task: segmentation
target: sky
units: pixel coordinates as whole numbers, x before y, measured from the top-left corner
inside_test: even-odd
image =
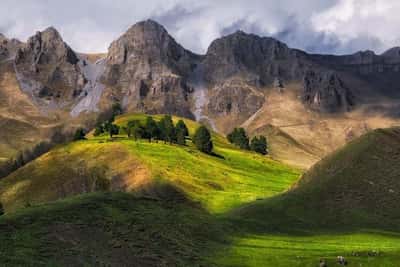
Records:
[[[24,41],[37,31],[53,26],[60,32],[64,40],[77,52],[106,52],[110,43],[136,22],[151,18],[161,23],[178,42],[186,48],[200,54],[205,53],[210,43],[217,38],[239,30],[264,36],[274,37],[286,43],[291,47],[300,49],[313,53],[348,54],[361,50],[372,50],[379,54],[394,46],[400,46],[400,0],[201,0],[68,0],[0,0],[0,32],[10,38],[17,38]]]

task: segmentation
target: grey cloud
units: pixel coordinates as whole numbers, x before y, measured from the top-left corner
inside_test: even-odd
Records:
[[[109,44],[127,29],[131,25],[138,21],[149,18],[157,20],[185,47],[198,53],[204,53],[212,40],[221,36],[240,30],[264,36],[271,36],[286,42],[289,46],[315,53],[352,53],[356,51],[369,49],[381,52],[400,40],[400,36],[395,27],[389,27],[383,32],[374,31],[366,32],[362,29],[366,17],[358,16],[348,18],[351,28],[347,30],[346,23],[341,17],[341,13],[335,11],[346,1],[342,0],[307,0],[303,1],[291,0],[283,0],[277,1],[267,0],[205,0],[201,1],[189,0],[150,0],[142,1],[116,0],[112,1],[104,0],[74,0],[66,1],[44,0],[40,1],[32,0],[2,0],[0,12],[0,32],[10,37],[15,37],[25,40],[36,31],[52,25],[58,29],[64,38],[75,50],[85,52],[105,52]],[[389,10],[388,15],[379,13],[370,14],[373,21],[385,21],[378,24],[382,29],[382,23],[396,22],[398,11]],[[334,30],[314,24],[320,21],[332,21],[336,22]],[[371,5],[370,0],[354,0],[356,8]],[[395,0],[374,0],[376,2],[395,3]]]

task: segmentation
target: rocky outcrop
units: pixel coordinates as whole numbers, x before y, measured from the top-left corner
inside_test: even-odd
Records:
[[[235,33],[216,40],[211,44],[207,52],[204,62],[206,71],[205,76],[208,82],[215,83],[219,82],[234,76],[241,76],[248,84],[259,87],[260,86],[271,85],[277,77],[283,80],[292,80],[300,77],[302,72],[302,59],[304,59],[304,53],[289,48],[284,44],[272,38],[262,38],[258,36],[239,31]]]
[[[302,96],[304,103],[314,110],[325,112],[330,112],[349,111],[354,105],[354,97],[351,92],[346,86],[339,76],[335,73],[330,71],[320,72],[310,70],[305,73],[303,84],[303,88],[304,88]]]
[[[229,80],[221,84],[210,89],[211,94],[207,108],[208,113],[212,114],[213,116],[218,115],[234,115],[242,117],[249,117],[256,112],[261,108],[265,101],[265,97],[262,93],[255,90],[255,89],[239,80]]]
[[[33,95],[39,98],[44,98],[50,101],[63,102],[73,100],[77,95],[75,90],[81,90],[84,86],[86,82],[85,78],[78,65],[79,59],[75,52],[63,41],[60,35],[55,29],[51,27],[42,32],[38,32],[27,41],[16,53],[15,64],[21,83],[29,82]],[[21,86],[27,88],[30,86]]]
[[[191,116],[188,94],[192,91],[187,84],[186,79],[192,71],[200,59],[200,57],[186,50],[175,41],[162,26],[151,20],[147,20],[134,25],[124,34],[110,46],[106,64],[107,66],[102,81],[114,90],[114,94],[119,98],[128,110],[137,110],[169,113],[173,109],[178,115]]]
[[[10,60],[14,58],[17,50],[21,47],[22,43],[19,41],[15,39],[10,39],[12,40],[7,39],[4,35],[0,33],[0,61],[6,60]]]

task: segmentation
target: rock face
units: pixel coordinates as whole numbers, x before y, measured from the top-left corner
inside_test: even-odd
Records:
[[[190,107],[189,95],[193,90],[188,86],[186,78],[191,72],[199,61],[200,57],[186,50],[178,44],[167,32],[162,26],[151,20],[147,20],[134,25],[122,36],[111,44],[106,62],[107,66],[104,74],[102,80],[106,85],[113,88],[114,96],[119,99],[128,110],[139,110],[154,113],[173,113],[189,117],[193,117]]]
[[[15,39],[10,39],[12,40],[7,39],[4,35],[0,33],[0,61],[6,60],[10,60],[14,58],[17,50],[21,47],[22,43],[19,41]]]
[[[337,74],[333,72],[315,72],[311,70],[304,75],[303,86],[304,90],[302,96],[305,103],[315,110],[326,112],[348,111],[354,106],[354,98],[351,92]]]
[[[125,33],[111,44],[107,55],[89,63],[89,56],[75,53],[63,40],[58,32],[52,27],[36,34],[28,40],[26,44],[0,36],[0,60],[11,59],[15,56],[15,68],[18,80],[23,91],[33,97],[37,105],[66,110],[73,117],[77,117],[83,112],[101,112],[118,100],[126,111],[134,111],[152,113],[170,113],[192,118],[214,120],[222,116],[237,117],[241,119],[230,121],[238,123],[251,116],[265,105],[265,90],[280,90],[282,97],[291,84],[301,85],[299,99],[307,107],[316,112],[328,113],[349,111],[358,104],[362,104],[364,95],[374,92],[374,96],[400,98],[400,48],[391,49],[379,56],[371,51],[366,51],[344,56],[312,55],[299,50],[289,48],[286,44],[272,38],[261,37],[239,31],[216,40],[212,42],[205,55],[197,55],[185,49],[172,38],[163,26],[151,20],[147,20],[134,25]]]
[[[284,44],[272,38],[262,38],[252,34],[247,34],[238,30],[238,32],[216,40],[211,44],[207,52],[204,62],[207,82],[216,83],[234,76],[241,76],[245,78],[247,83],[257,86],[271,85],[277,77],[284,80],[291,80],[301,76],[301,64],[305,63],[300,61],[304,58],[304,53],[289,48]]]
[[[26,85],[26,90],[31,92],[34,96],[53,102],[63,102],[72,100],[77,96],[76,91],[82,89],[86,81],[78,65],[79,59],[77,55],[62,39],[60,35],[55,29],[51,27],[42,32],[38,32],[28,40],[28,42],[21,48],[17,52],[15,60],[15,64],[21,83]]]
[[[260,109],[264,103],[265,99],[264,95],[262,93],[258,92],[246,84],[240,81],[234,80],[230,80],[211,89],[212,95],[207,106],[208,112],[212,114],[223,115],[235,114],[238,116],[249,117]]]

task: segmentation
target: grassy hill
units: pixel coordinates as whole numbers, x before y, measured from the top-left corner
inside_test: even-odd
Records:
[[[345,255],[351,262],[350,266],[396,266],[400,262],[399,237],[400,213],[398,208],[400,184],[399,178],[400,170],[400,130],[396,128],[375,130],[351,142],[346,146],[332,154],[314,166],[285,193],[244,206],[231,212],[230,215],[241,222],[247,233],[237,238],[233,250],[220,256],[234,263],[242,257],[248,257],[256,266],[264,262],[278,263],[288,261],[287,266],[314,266],[308,257],[313,254],[315,258],[324,254],[332,264],[335,255]],[[298,256],[302,265],[288,259],[293,254]],[[270,249],[268,256],[259,254],[260,248]]]
[[[333,265],[337,255],[344,255],[349,261],[349,266],[395,266],[400,260],[400,235],[397,211],[387,217],[387,212],[395,207],[397,197],[383,194],[389,190],[398,190],[396,176],[399,146],[399,132],[395,129],[375,131],[358,139],[315,166],[299,180],[299,171],[265,156],[239,150],[228,143],[224,137],[212,133],[216,156],[202,154],[189,143],[186,147],[142,140],[136,142],[121,135],[111,140],[106,136],[93,137],[90,133],[87,140],[59,146],[0,181],[0,198],[8,213],[0,219],[0,243],[1,262],[8,266],[32,265],[37,266],[125,266],[316,266],[321,257],[328,259],[329,266]],[[98,191],[96,180],[111,180],[111,190],[124,192],[97,192],[70,197],[77,194]],[[122,115],[115,122],[121,126],[133,119],[145,120],[145,115]],[[191,134],[198,125],[193,121],[185,120]],[[365,178],[380,187],[363,187]],[[377,211],[371,201],[378,201],[384,212]],[[366,197],[353,202],[354,191]],[[47,204],[42,203],[62,198]],[[337,196],[344,197],[339,202]]]
[[[375,227],[380,229],[399,230],[400,212],[398,208],[400,187],[400,164],[400,128],[395,128],[374,130],[351,142],[343,148],[332,154],[314,166],[286,193],[269,200],[265,207],[274,206],[275,211],[280,206],[288,217],[296,218],[304,224],[318,227],[339,225],[350,228],[361,227]],[[255,208],[255,213],[259,213],[256,207],[250,207],[248,211]]]
[[[145,140],[134,141],[121,134],[112,139],[105,135],[94,137],[90,134],[87,140],[61,145],[0,181],[0,200],[8,212],[29,204],[33,204],[66,197],[72,195],[95,191],[95,181],[104,177],[111,181],[111,189],[119,191],[144,191],[151,195],[147,187],[156,181],[163,181],[168,182],[184,192],[194,201],[199,201],[208,209],[213,212],[220,213],[239,205],[282,192],[296,179],[300,173],[296,170],[269,158],[255,153],[240,150],[229,144],[225,138],[213,132],[214,151],[217,156],[208,155],[200,152],[189,141],[187,146],[181,146],[154,142],[150,143]],[[125,115],[116,119],[116,123],[122,126],[132,119],[144,120],[146,116],[142,115]],[[199,125],[193,121],[185,120],[191,135]],[[161,115],[154,118],[159,119]]]

